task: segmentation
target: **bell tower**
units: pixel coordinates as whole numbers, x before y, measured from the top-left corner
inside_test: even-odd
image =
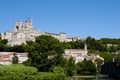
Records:
[[[34,28],[33,27],[32,20],[27,20],[25,24],[26,27],[30,29]]]
[[[19,20],[18,21],[14,23],[14,31],[17,32],[22,30],[22,22],[23,21]]]
[[[87,49],[87,44],[85,42],[84,49],[86,56],[88,52]]]

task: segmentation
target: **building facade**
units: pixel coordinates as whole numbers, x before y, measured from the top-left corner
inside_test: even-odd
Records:
[[[87,50],[87,46],[86,43],[84,49],[65,49],[65,54],[63,55],[65,59],[66,57],[68,59],[72,57],[75,61],[75,63],[76,63],[80,62],[84,60],[84,58],[86,58],[88,51]]]
[[[22,53],[10,52],[0,52],[0,64],[4,65],[8,65],[12,64],[12,60],[13,60],[14,53],[16,53],[16,56],[18,56],[18,63],[22,63],[28,59],[28,53]]]
[[[67,42],[71,41],[75,40],[73,41],[80,39],[79,37],[75,37],[69,38],[66,37],[66,33],[62,32],[58,34],[51,33],[47,32],[42,32],[38,30],[34,30],[33,24],[31,20],[27,20],[24,25],[23,22],[20,20],[18,20],[18,21],[14,23],[14,31],[12,32],[13,31],[8,31],[4,33],[3,32],[1,38],[3,39],[7,39],[8,41],[8,43],[7,44],[12,46],[15,45],[21,45],[22,43],[26,43],[26,41],[35,41],[35,37],[37,36],[44,35],[48,35],[53,36],[53,37],[58,39],[60,42],[65,42],[63,41]]]

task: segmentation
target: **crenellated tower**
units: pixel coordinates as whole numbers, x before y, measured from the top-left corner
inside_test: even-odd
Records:
[[[22,20],[18,20],[18,21],[14,23],[14,30],[15,32],[27,30],[33,29],[33,27],[32,20],[26,20],[25,24],[22,23]]]
[[[33,27],[32,20],[27,20],[25,24],[25,28],[26,27],[30,29],[34,28]]]
[[[15,32],[23,30],[22,29],[23,25],[22,24],[22,20],[18,20],[18,21],[14,23],[14,30]]]

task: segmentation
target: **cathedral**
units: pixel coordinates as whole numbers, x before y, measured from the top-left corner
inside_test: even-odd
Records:
[[[7,39],[8,41],[8,45],[12,45],[11,46],[15,45],[19,45],[23,43],[27,43],[25,42],[31,40],[31,41],[35,41],[35,36],[38,36],[42,34],[40,31],[36,30],[33,29],[32,21],[31,20],[27,20],[24,25],[21,20],[18,20],[18,21],[14,23],[14,31],[13,32],[9,31],[8,31],[4,33],[2,33],[2,39]]]
[[[53,36],[53,37],[58,39],[60,42],[64,42],[65,41],[66,42],[74,40],[77,40],[81,38],[77,37],[71,37],[67,38],[65,33],[63,32],[62,32],[58,34],[51,33],[47,32],[42,32],[38,30],[34,30],[33,24],[31,20],[29,20],[25,21],[25,24],[22,24],[24,23],[20,20],[18,20],[18,21],[14,23],[14,31],[8,31],[4,33],[2,33],[2,39],[7,39],[8,41],[8,43],[7,44],[12,46],[17,45],[21,45],[22,43],[26,43],[26,41],[35,41],[35,37],[37,36],[44,35],[48,35]]]

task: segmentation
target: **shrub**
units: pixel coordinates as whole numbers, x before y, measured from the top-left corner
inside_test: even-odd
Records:
[[[10,79],[15,80],[24,80],[28,78],[28,76],[37,74],[37,69],[33,67],[27,67],[23,65],[13,64],[15,65],[4,66],[0,66],[0,70],[1,68],[0,73],[0,80],[12,80]]]
[[[40,72],[38,73],[40,80],[67,80],[67,77],[66,79],[65,75],[53,73],[51,72]]]
[[[18,64],[12,64],[14,65],[10,65],[4,66],[6,65],[0,65],[0,80],[66,80],[66,76],[60,72],[63,72],[61,68],[55,68],[56,73],[48,72],[38,72],[38,70],[34,67],[26,66]]]

